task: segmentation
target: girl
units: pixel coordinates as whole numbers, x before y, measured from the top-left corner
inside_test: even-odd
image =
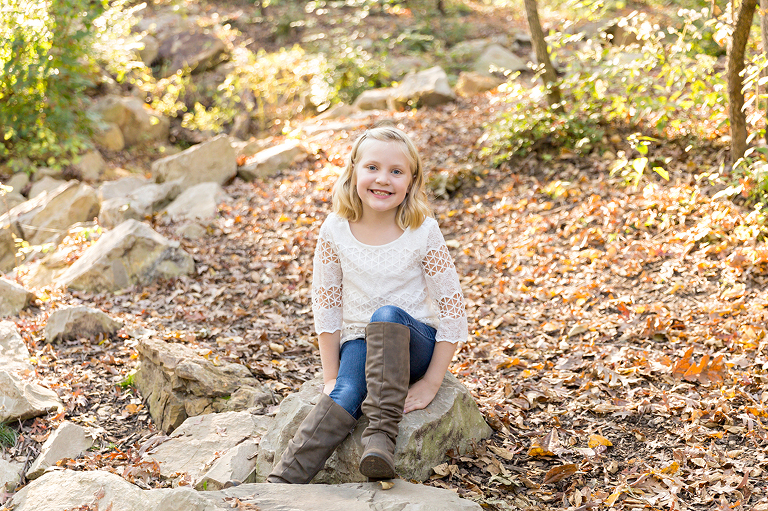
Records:
[[[370,421],[362,436],[363,452],[358,470],[370,479],[395,478],[394,449],[401,414],[426,407],[435,397],[455,351],[456,343],[467,338],[467,321],[459,279],[437,223],[432,217],[425,192],[422,164],[414,144],[405,133],[391,126],[369,129],[354,143],[348,163],[333,192],[333,211],[323,223],[315,251],[312,302],[325,385],[322,397],[300,426],[267,480],[279,483],[308,483],[323,467],[328,457],[353,429],[359,417],[364,413]]]

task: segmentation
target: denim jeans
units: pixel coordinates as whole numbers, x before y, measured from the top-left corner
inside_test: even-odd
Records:
[[[366,344],[364,339],[354,339],[346,342],[341,346],[339,370],[335,386],[329,396],[354,417],[358,418],[362,415],[361,405],[367,394],[366,380],[365,376]],[[399,323],[410,328],[410,382],[412,383],[424,376],[430,364],[436,341],[436,329],[416,320],[400,308],[393,306],[384,306],[374,312],[371,318],[371,322],[380,322]]]

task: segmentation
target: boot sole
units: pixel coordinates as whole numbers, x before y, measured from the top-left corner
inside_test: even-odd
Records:
[[[361,460],[359,469],[362,474],[372,480],[391,479],[396,476],[394,468],[389,465],[385,459],[381,456],[372,453],[367,455]]]

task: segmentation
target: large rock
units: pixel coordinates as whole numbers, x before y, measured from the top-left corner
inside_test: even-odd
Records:
[[[483,53],[474,64],[473,70],[481,75],[503,77],[511,72],[524,71],[528,69],[527,63],[499,44],[491,44],[485,48]]]
[[[0,317],[17,316],[21,310],[25,308],[34,297],[33,293],[14,282],[4,278],[0,278]]]
[[[99,206],[97,193],[93,188],[83,183],[72,180],[51,191],[43,193],[32,199],[14,208],[0,219],[0,224],[10,223],[16,234],[33,246],[60,239],[72,224],[93,220],[98,214]]]
[[[8,421],[23,420],[43,415],[52,411],[59,411],[63,410],[63,405],[55,392],[40,385],[22,380],[16,375],[3,368],[0,372],[0,423]]]
[[[230,199],[219,184],[214,182],[208,183],[201,183],[190,188],[181,193],[164,211],[172,220],[188,220],[207,219],[214,218],[217,214],[220,203]]]
[[[406,414],[400,424],[396,448],[396,471],[402,478],[423,481],[432,474],[431,469],[445,461],[449,449],[456,448],[463,452],[469,451],[473,443],[490,436],[491,430],[484,420],[468,390],[452,374],[447,374],[433,402],[425,409]],[[304,384],[298,392],[285,398],[275,419],[275,425],[266,436],[262,438],[257,464],[256,481],[263,481],[269,473],[302,421],[319,397],[322,387],[322,379],[316,379]],[[367,480],[357,469],[362,450],[361,435],[368,421],[363,417],[351,435],[336,450],[313,482],[331,484]]]
[[[395,107],[392,99],[395,89],[390,87],[390,88],[369,89],[364,91],[359,95],[358,95],[353,104],[353,107],[362,110],[393,110]]]
[[[23,464],[4,460],[5,459],[0,458],[0,495],[4,492],[13,492],[20,481],[23,470]]]
[[[227,481],[236,480],[246,482],[254,471],[260,438],[266,433],[274,419],[266,416],[256,416],[247,411],[216,413],[187,418],[182,425],[175,429],[170,438],[161,444],[144,457],[144,461],[156,461],[159,465],[161,478],[172,479],[184,474],[188,475],[192,485],[198,489],[214,490],[222,488]]]
[[[93,339],[102,336],[112,336],[123,326],[122,322],[113,319],[101,310],[85,306],[75,306],[59,309],[50,314],[45,326],[44,331],[46,341],[51,343],[69,339],[86,338]]]
[[[119,476],[106,471],[78,471],[64,470],[49,472],[36,479],[15,494],[8,507],[14,511],[70,511],[77,510],[144,511],[217,511],[228,508],[216,506],[201,494],[189,487],[182,487],[171,489],[142,490]]]
[[[0,367],[7,371],[14,372],[21,376],[31,373],[33,373],[34,367],[29,363],[30,354],[15,324],[10,321],[0,321]]]
[[[33,182],[29,190],[29,199],[32,199],[45,192],[50,192],[67,183],[67,181],[49,176],[43,176]]]
[[[71,289],[91,291],[116,291],[135,285],[146,285],[159,278],[172,278],[194,272],[194,262],[191,256],[180,248],[178,243],[167,239],[145,224],[134,220],[127,220],[112,230],[104,234],[74,263],[57,279],[58,283]]]
[[[315,485],[247,484],[225,490],[198,492],[186,486],[170,489],[142,490],[119,476],[105,471],[83,471],[62,470],[48,472],[19,491],[8,504],[12,511],[61,511],[87,508],[114,511],[226,511],[234,508],[273,511],[477,511],[482,509],[479,504],[461,498],[453,491],[414,484],[400,480],[395,481],[393,488],[384,491],[379,483],[346,484],[333,486]]]
[[[173,34],[160,41],[157,56],[162,62],[161,73],[165,76],[169,76],[180,70],[186,69],[192,72],[201,72],[214,67],[227,58],[227,48],[224,42],[216,36],[197,30]]]
[[[184,189],[203,182],[216,182],[222,185],[234,178],[237,173],[237,167],[236,152],[232,145],[229,137],[225,135],[220,135],[207,142],[203,142],[177,154],[162,158],[153,162],[151,166],[152,175],[158,183],[167,182],[182,179]]]
[[[238,169],[238,176],[244,180],[248,181],[252,181],[257,178],[266,178],[271,177],[286,169],[298,159],[305,157],[308,153],[307,149],[300,143],[296,141],[290,141],[259,152],[246,160],[243,166]]]
[[[142,101],[134,97],[123,97],[111,95],[106,97],[94,106],[94,110],[105,122],[116,124],[120,128],[126,146],[130,146],[145,142],[159,141],[164,142],[168,140],[170,124],[169,120],[150,108]]]
[[[270,399],[272,395],[262,391],[259,383],[244,365],[225,363],[215,364],[186,346],[153,339],[142,339],[137,347],[140,364],[134,380],[137,387],[148,403],[150,414],[157,425],[164,431],[169,432],[180,426],[189,417],[215,412],[244,410]]]
[[[139,176],[130,176],[112,181],[108,181],[101,184],[98,189],[98,195],[101,202],[105,201],[110,199],[129,196],[131,193],[144,186],[150,184],[150,181],[146,178]]]
[[[0,272],[7,272],[14,268],[17,264],[18,259],[16,255],[16,245],[15,236],[6,216],[4,220],[0,220],[0,248]]]
[[[27,479],[31,480],[40,477],[45,471],[48,468],[55,465],[57,461],[67,458],[75,458],[91,447],[93,443],[87,432],[83,427],[67,421],[59,425],[55,431],[50,435],[43,445],[40,453],[29,469],[26,474]]]
[[[461,72],[455,90],[460,96],[470,96],[491,90],[504,83],[504,80],[494,76],[490,76],[472,72]]]
[[[447,73],[438,66],[407,75],[393,91],[392,98],[395,107],[435,106],[454,101],[456,97],[448,82]]]

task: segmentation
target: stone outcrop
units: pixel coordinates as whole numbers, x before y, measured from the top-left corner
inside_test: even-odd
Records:
[[[262,390],[259,383],[245,366],[239,364],[223,363],[216,365],[187,346],[158,340],[142,339],[137,347],[140,365],[134,380],[137,387],[147,401],[150,413],[156,424],[165,432],[172,431],[190,417],[216,412],[244,410],[272,400],[271,394]]]
[[[434,401],[425,410],[418,410],[405,415],[400,424],[396,448],[396,471],[402,478],[423,481],[431,475],[431,469],[447,460],[447,451],[453,448],[465,453],[480,439],[489,437],[491,433],[470,393],[452,374],[447,374]],[[299,392],[288,396],[282,402],[273,427],[261,440],[257,466],[256,481],[263,481],[294,434],[301,422],[314,405],[322,390],[322,379],[316,379],[304,384]],[[363,416],[353,432],[336,450],[313,482],[331,484],[367,480],[357,469],[362,450],[360,438],[367,422]]]
[[[142,490],[119,476],[105,471],[82,471],[60,470],[46,473],[20,490],[9,503],[9,508],[15,511],[59,511],[88,508],[115,511],[142,511],[151,510],[174,511],[224,511],[232,508],[274,511],[482,511],[480,505],[460,497],[452,491],[396,480],[392,488],[384,491],[379,483],[324,485],[246,484],[225,490],[199,492],[185,486],[171,489]]]
[[[172,278],[194,272],[194,262],[191,256],[181,249],[178,243],[167,239],[145,224],[134,220],[127,220],[112,230],[104,234],[74,263],[57,279],[57,283],[72,289],[94,291],[115,291],[135,285],[145,285],[159,278]]]
[[[15,234],[6,220],[6,222],[0,224],[0,271],[5,272],[9,271],[15,267],[17,263]]]
[[[51,343],[63,340],[82,338],[94,339],[102,336],[107,337],[114,335],[123,326],[122,322],[113,319],[107,314],[100,310],[85,306],[75,306],[56,310],[49,315],[44,331],[46,341]]]
[[[15,324],[10,321],[0,321],[0,368],[6,371],[12,372],[22,377],[28,373],[32,373],[34,368],[29,361],[30,355],[29,351],[20,334]]]
[[[189,220],[208,219],[213,218],[217,215],[219,206],[224,201],[229,200],[229,197],[218,183],[212,182],[207,183],[201,183],[189,188],[183,192],[170,204],[165,208],[164,213],[173,220]]]
[[[0,495],[4,492],[11,492],[15,490],[21,479],[23,468],[23,464],[5,460],[0,457]]]
[[[485,48],[484,52],[475,63],[473,69],[477,73],[488,76],[505,76],[505,73],[520,71],[524,71],[528,69],[527,63],[499,44],[491,44]]]
[[[73,180],[17,206],[0,219],[0,224],[10,223],[14,231],[17,235],[31,244],[36,245],[60,239],[72,224],[92,220],[98,215],[99,205],[96,191],[90,186]]]
[[[57,461],[67,458],[75,458],[91,447],[93,443],[87,432],[83,427],[73,423],[66,421],[59,425],[43,444],[40,454],[35,460],[26,474],[27,479],[31,480],[40,477],[45,471],[48,468],[55,465]]]
[[[169,76],[180,70],[187,69],[191,72],[201,72],[214,67],[227,58],[227,48],[223,41],[214,35],[198,30],[172,34],[160,41],[156,60],[160,59],[162,76]]]
[[[23,420],[43,415],[49,412],[63,410],[63,405],[55,392],[35,383],[24,381],[18,376],[3,368],[0,372],[0,423],[8,421]]]
[[[129,147],[144,142],[164,142],[168,140],[170,124],[169,120],[150,108],[142,101],[134,97],[123,97],[111,95],[104,98],[93,107],[95,111],[103,121],[118,126],[122,134],[125,146]]]
[[[254,415],[247,411],[210,414],[187,418],[182,425],[175,429],[169,438],[144,457],[144,461],[156,461],[159,465],[161,478],[171,479],[184,475],[189,476],[192,486],[200,490],[212,490],[221,489],[227,481],[234,480],[246,482],[254,471],[260,438],[265,434],[274,420],[272,417]]]
[[[6,317],[18,315],[20,311],[26,307],[34,297],[34,294],[16,283],[4,278],[0,278],[0,317]]]
[[[418,72],[407,75],[393,92],[392,100],[396,108],[401,108],[415,106],[435,106],[454,101],[457,97],[449,85],[447,75],[443,69],[437,66]]]
[[[261,151],[246,159],[245,164],[239,167],[237,173],[240,178],[246,181],[252,181],[258,178],[266,178],[271,177],[286,169],[298,159],[305,157],[308,153],[307,149],[300,143],[296,141],[290,141]]]
[[[151,171],[154,178],[158,183],[168,182],[180,179],[183,187],[188,188],[199,183],[210,182],[215,182],[222,185],[234,178],[237,173],[236,153],[228,136],[220,135],[206,142],[194,146],[177,154],[165,157],[153,162],[151,166]]]

